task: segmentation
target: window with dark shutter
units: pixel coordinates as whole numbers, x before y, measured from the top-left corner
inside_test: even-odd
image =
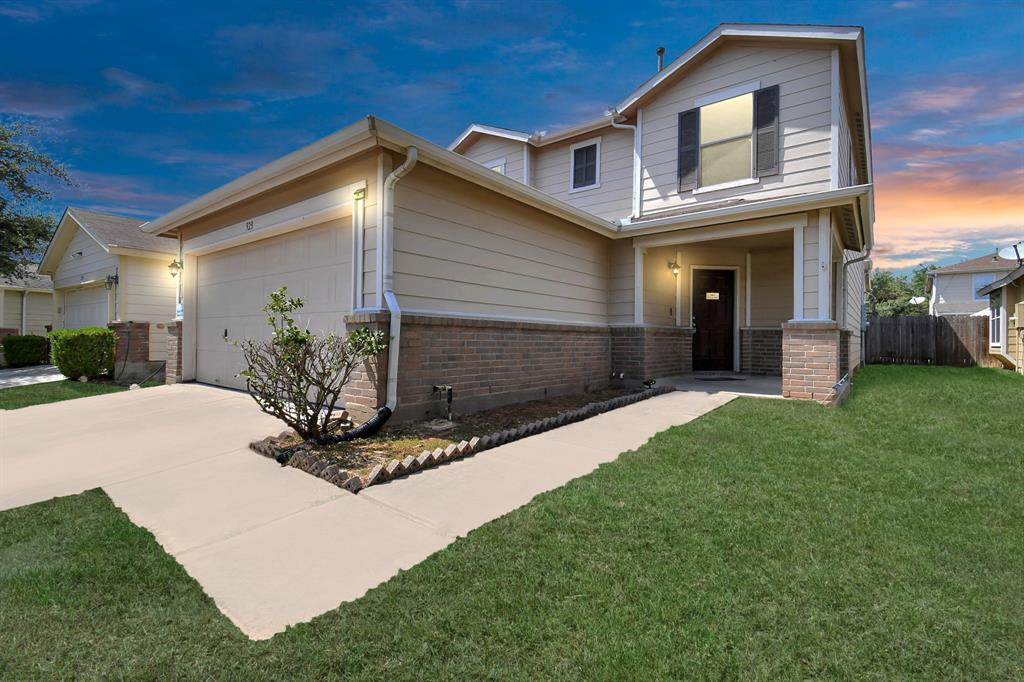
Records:
[[[755,94],[755,177],[764,177],[779,174],[779,85],[769,87],[758,90]]]
[[[596,143],[573,148],[572,189],[578,189],[592,186],[597,184],[598,164],[598,145]]]
[[[692,109],[679,114],[678,131],[678,148],[677,171],[679,191],[691,190],[697,187],[699,162],[699,109]]]

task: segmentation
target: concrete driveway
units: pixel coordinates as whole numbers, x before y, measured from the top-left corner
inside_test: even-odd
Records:
[[[350,601],[483,524],[521,506],[541,492],[556,488],[639,446],[660,430],[691,420],[736,397],[729,393],[681,392],[664,395],[352,495],[293,468],[283,467],[246,449],[249,441],[281,430],[283,425],[259,411],[247,395],[223,389],[187,384],[105,395],[0,413],[0,510],[99,487],[136,523],[150,530],[233,622],[251,638],[262,639]]]
[[[0,369],[0,389],[64,380],[64,375],[55,367],[51,365],[38,365],[25,367]]]

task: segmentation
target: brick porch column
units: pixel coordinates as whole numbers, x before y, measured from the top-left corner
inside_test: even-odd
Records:
[[[791,321],[783,324],[783,395],[788,398],[809,399],[828,404],[833,404],[845,397],[832,389],[841,377],[841,331],[837,323],[830,321]]]
[[[167,323],[167,357],[165,371],[165,384],[174,384],[182,381],[182,320],[175,320]]]

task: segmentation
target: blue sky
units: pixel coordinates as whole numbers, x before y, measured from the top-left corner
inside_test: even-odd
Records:
[[[878,200],[878,263],[902,269],[922,260],[955,261],[1024,236],[1024,2],[956,3],[891,0],[884,2],[579,2],[330,3],[230,2],[103,2],[99,0],[0,0],[0,114],[38,125],[45,149],[68,166],[80,187],[58,190],[51,207],[69,204],[152,217],[366,115],[375,114],[444,145],[473,120],[524,130],[550,130],[596,116],[651,75],[656,66],[655,48],[663,44],[672,59],[721,21],[861,24],[866,30]]]

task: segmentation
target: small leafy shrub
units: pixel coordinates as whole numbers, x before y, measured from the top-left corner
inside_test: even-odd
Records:
[[[51,361],[65,376],[74,379],[84,376],[93,379],[113,374],[116,338],[112,330],[100,327],[87,327],[78,329],[58,329],[51,332],[49,336],[51,344]]]
[[[36,335],[12,335],[2,338],[2,345],[6,364],[11,367],[18,367],[39,364],[45,362],[47,358],[47,342],[45,337]]]
[[[268,304],[263,308],[272,331],[270,340],[263,341],[248,339],[236,343],[243,352],[248,368],[239,374],[245,377],[248,391],[263,411],[282,420],[305,440],[314,440],[327,434],[331,412],[355,368],[367,359],[374,357],[387,349],[387,340],[383,332],[372,332],[365,328],[354,331],[342,338],[332,333],[320,335],[298,327],[290,315],[304,305],[301,299],[288,297],[286,286],[270,294]]]

